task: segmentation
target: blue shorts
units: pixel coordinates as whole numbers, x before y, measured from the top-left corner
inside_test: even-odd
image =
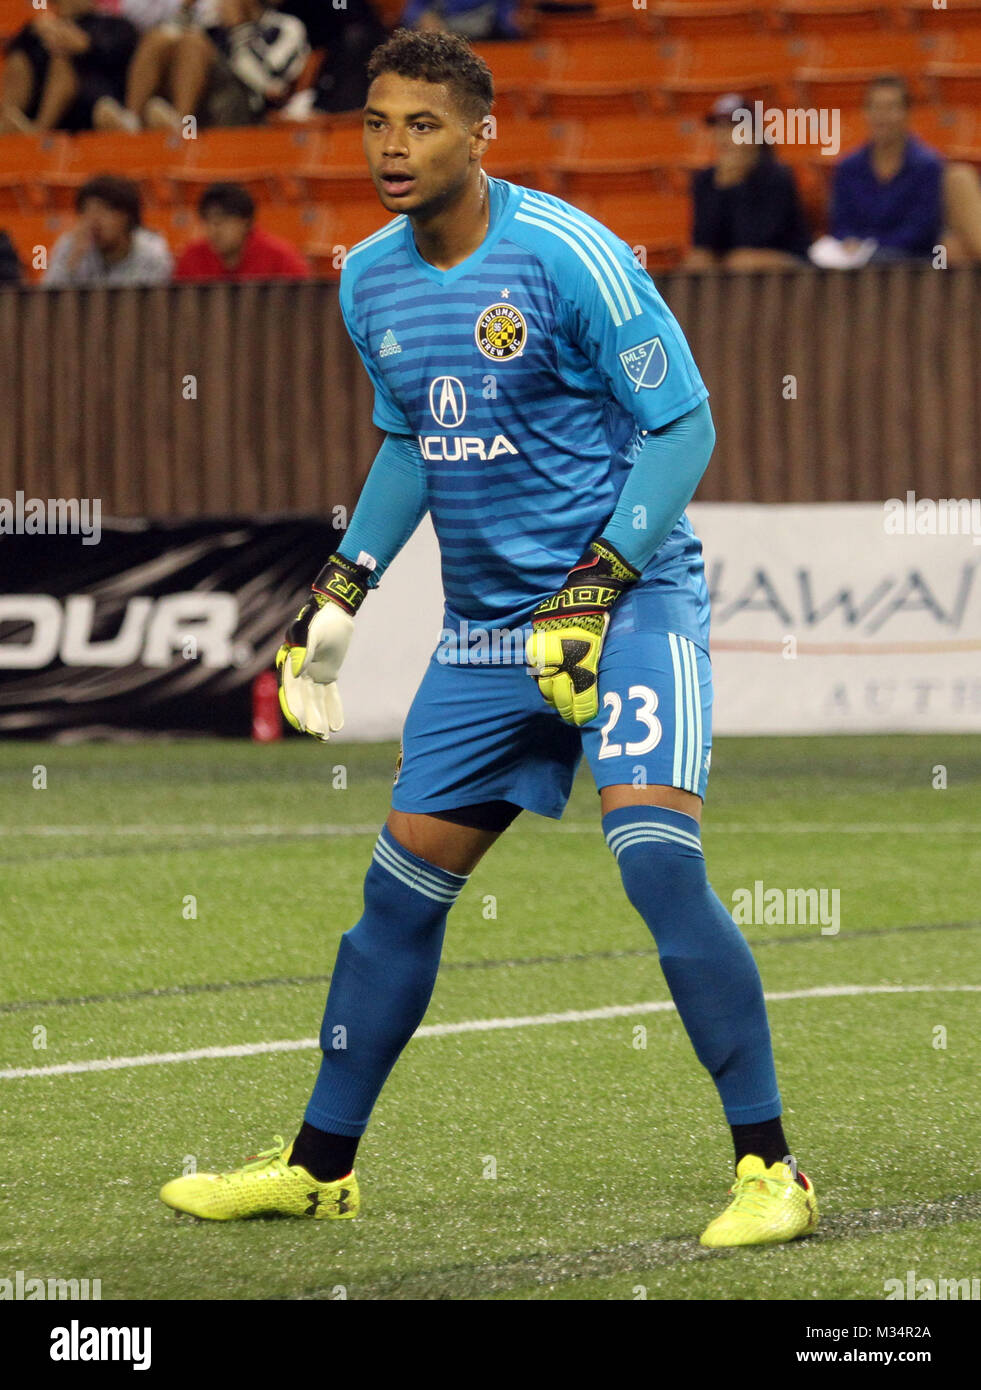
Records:
[[[452,665],[432,659],[407,715],[392,800],[394,810],[430,814],[492,800],[505,800],[542,815],[559,819],[566,805],[580,757],[585,751],[597,788],[614,785],[667,785],[688,790],[704,798],[710,765],[712,686],[710,656],[688,638],[668,632],[633,632],[611,637],[604,646],[599,669],[599,715],[591,724],[578,729],[566,724],[544,701],[526,665]]]

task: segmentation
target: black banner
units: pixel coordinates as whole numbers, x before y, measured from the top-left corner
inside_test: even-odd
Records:
[[[61,738],[194,733],[229,736],[250,734],[250,688],[257,674],[271,667],[285,629],[327,556],[338,546],[342,534],[326,521],[295,519],[260,521],[234,519],[183,523],[105,522],[97,543],[76,534],[19,534],[0,537],[0,735]]]

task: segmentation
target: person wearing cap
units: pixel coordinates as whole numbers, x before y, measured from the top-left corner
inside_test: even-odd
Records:
[[[716,162],[709,168],[696,171],[692,179],[693,219],[693,244],[685,268],[697,269],[720,265],[735,268],[754,269],[796,264],[806,256],[811,238],[791,169],[774,158],[770,145],[738,142],[735,138],[736,121],[752,108],[740,94],[730,93],[718,98],[706,117],[717,142]]]

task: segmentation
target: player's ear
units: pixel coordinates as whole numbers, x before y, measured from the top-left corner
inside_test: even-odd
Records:
[[[471,158],[481,158],[487,151],[491,141],[496,136],[496,120],[493,115],[489,114],[478,119],[470,128],[471,151]]]

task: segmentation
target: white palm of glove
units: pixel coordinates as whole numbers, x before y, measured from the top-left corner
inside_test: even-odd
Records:
[[[306,647],[293,647],[283,667],[283,695],[301,730],[325,741],[343,726],[343,709],[337,685],[337,676],[346,655],[354,629],[354,619],[333,602],[327,601],[309,622]]]

